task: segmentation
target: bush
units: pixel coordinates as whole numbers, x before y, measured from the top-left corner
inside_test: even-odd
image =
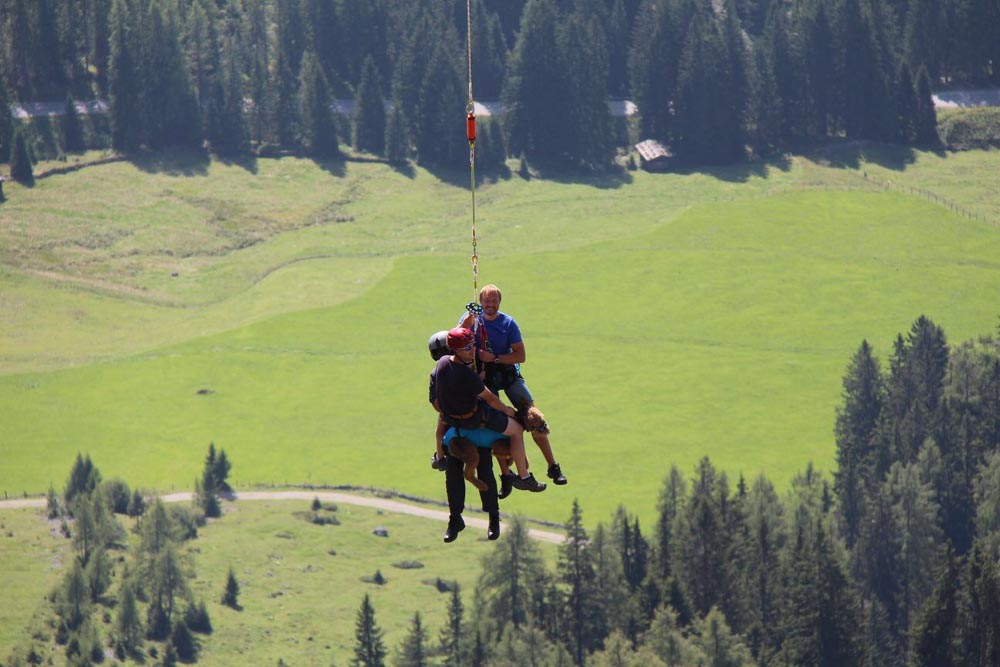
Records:
[[[172,505],[168,507],[168,511],[178,528],[178,535],[181,540],[189,540],[197,538],[198,534],[198,526],[204,525],[205,521],[204,516],[201,512],[195,509],[181,505]]]
[[[110,479],[103,483],[103,488],[106,494],[110,509],[117,514],[127,514],[132,497],[131,490],[126,482],[118,478]]]
[[[953,149],[964,150],[994,146],[1000,146],[1000,107],[978,107],[977,108],[944,110],[939,113],[938,128],[938,133],[943,144]]]

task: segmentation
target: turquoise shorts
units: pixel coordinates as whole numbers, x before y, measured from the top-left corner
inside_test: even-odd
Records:
[[[473,429],[450,427],[446,432],[443,438],[443,443],[447,448],[448,442],[456,437],[461,437],[470,441],[476,446],[480,448],[490,448],[495,441],[499,439],[507,440],[508,437],[496,431],[488,429]]]

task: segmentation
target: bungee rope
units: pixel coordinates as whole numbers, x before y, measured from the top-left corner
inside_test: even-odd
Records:
[[[475,207],[475,194],[476,186],[474,165],[475,161],[476,121],[473,91],[472,52],[472,33],[471,0],[466,0],[467,12],[467,51],[468,73],[468,100],[466,110],[466,121],[467,137],[469,144],[469,157],[470,171],[472,227],[471,225],[472,251],[471,261],[473,272],[473,298],[471,303],[478,306],[478,263]]]

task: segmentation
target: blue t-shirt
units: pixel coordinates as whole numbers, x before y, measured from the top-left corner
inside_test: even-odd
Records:
[[[491,321],[483,317],[479,317],[479,329],[477,342],[481,348],[487,349],[495,354],[506,354],[512,352],[512,344],[524,342],[518,325],[512,317],[499,311],[497,317]]]

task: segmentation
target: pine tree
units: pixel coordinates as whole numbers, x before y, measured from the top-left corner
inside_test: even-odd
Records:
[[[594,630],[598,630],[594,615],[597,600],[594,586],[595,574],[590,551],[590,541],[582,521],[582,514],[578,502],[574,499],[571,515],[568,523],[566,540],[560,548],[559,559],[557,567],[560,582],[566,589],[567,612],[566,629],[569,649],[576,664],[583,665],[585,656],[600,644],[602,637]]]
[[[556,158],[565,143],[560,141],[564,135],[563,122],[559,114],[552,113],[552,109],[563,108],[565,103],[564,78],[560,71],[559,51],[553,47],[557,40],[556,31],[561,19],[556,0],[528,0],[525,6],[520,29],[510,57],[502,97],[505,113],[504,123],[509,150],[515,155],[523,153],[532,162]]]
[[[10,100],[2,76],[0,76],[0,158],[5,157],[9,158],[13,144],[13,139],[14,127],[12,114],[10,108]]]
[[[608,98],[609,57],[605,32],[592,10],[581,9],[572,12],[561,21],[556,32],[556,42],[565,97],[563,103],[565,119],[557,126],[551,128],[554,152],[546,157],[565,159],[572,165],[581,165],[592,168],[602,166],[610,161],[612,150],[611,116],[607,102]]]
[[[411,622],[410,628],[400,648],[399,657],[396,663],[396,667],[427,667],[429,663],[429,657],[425,648],[426,634],[422,624],[420,613],[416,612]]]
[[[843,380],[843,406],[836,409],[835,435],[837,450],[837,470],[834,474],[834,490],[838,496],[841,515],[844,522],[844,534],[848,548],[853,548],[859,532],[868,489],[875,476],[875,437],[884,399],[884,382],[879,363],[866,339],[851,360]]]
[[[761,657],[773,655],[779,647],[780,637],[776,632],[780,603],[781,588],[779,574],[774,567],[786,539],[783,510],[773,485],[761,474],[752,485],[746,501],[748,534],[747,563],[742,576],[741,589],[747,606],[746,639],[753,654],[762,665],[766,661]]]
[[[678,522],[679,528],[674,562],[679,580],[694,611],[699,615],[706,615],[713,606],[721,606],[728,597],[731,585],[727,563],[730,546],[719,501],[720,497],[725,497],[727,486],[724,475],[719,475],[708,459],[703,457],[697,467],[697,475],[693,482],[691,495]]]
[[[786,598],[778,633],[782,638],[779,660],[804,667],[850,667],[860,665],[861,655],[858,639],[859,620],[856,615],[857,604],[845,573],[837,558],[822,521],[817,521],[811,526],[799,525],[785,560],[784,571],[787,578]]]
[[[905,645],[904,622],[901,600],[903,585],[900,579],[901,566],[899,562],[902,542],[893,513],[891,500],[881,487],[871,493],[865,513],[867,513],[852,554],[853,562],[852,568],[856,573],[862,595],[866,601],[877,602],[885,616],[888,637],[883,639],[882,646],[891,654],[901,654]]]
[[[91,605],[91,596],[83,564],[77,558],[73,558],[73,563],[63,579],[57,611],[66,627],[70,630],[75,630],[83,624],[89,616]]]
[[[694,645],[700,649],[707,659],[704,664],[722,667],[753,667],[755,663],[747,647],[738,634],[732,632],[723,613],[714,607],[704,619],[697,621],[694,625]]]
[[[370,601],[370,597],[366,594],[363,599],[362,604],[356,616],[355,627],[355,639],[354,656],[350,663],[352,667],[385,667],[385,657],[386,653],[383,642],[382,631],[378,626],[375,617],[375,611]]]
[[[28,149],[24,131],[18,128],[14,133],[11,151],[9,160],[10,170],[10,175],[12,179],[26,185],[30,186],[34,184],[34,176],[32,163]]]
[[[675,15],[680,13],[677,4],[665,2],[643,2],[635,22],[633,37],[628,56],[628,71],[631,95],[640,110],[640,133],[642,137],[670,141],[673,132],[672,105],[677,78],[677,63],[679,59],[679,49],[687,26],[686,17]]]
[[[225,605],[234,609],[239,609],[238,596],[239,598],[240,588],[232,566],[230,566],[227,575],[225,589],[221,601]]]
[[[275,125],[274,92],[270,86],[269,73],[269,25],[266,5],[263,0],[243,0],[243,22],[241,33],[244,41],[247,84],[245,93],[250,101],[247,117],[248,127],[251,138],[259,146],[274,131]],[[325,44],[334,40],[324,40]]]
[[[485,617],[498,629],[508,626],[519,627],[528,623],[532,592],[537,582],[544,578],[544,566],[538,546],[528,536],[527,528],[519,517],[515,517],[505,532],[505,539],[501,540],[497,548],[485,557],[483,565],[483,574],[479,582],[479,590],[483,600],[482,609],[486,612]]]
[[[439,637],[439,652],[443,657],[443,667],[460,667],[464,664],[465,648],[463,641],[465,629],[464,624],[464,608],[461,600],[460,587],[456,584],[452,588],[449,598],[447,617],[447,623],[442,627]]]
[[[229,35],[222,40],[221,67],[217,73],[213,82],[207,113],[207,138],[214,152],[228,156],[246,153],[249,148],[249,133],[244,112],[244,100],[242,84],[242,75],[239,68],[239,53],[233,36]]]
[[[94,492],[102,481],[101,473],[94,464],[89,454],[84,456],[78,452],[65,487],[63,497],[66,507],[73,511],[77,497],[88,496]]]
[[[67,94],[65,106],[65,112],[62,119],[63,145],[65,152],[78,153],[85,150],[83,130],[79,115],[76,106],[76,102],[71,94]]]
[[[815,5],[813,13],[806,19],[804,47],[806,81],[807,89],[804,93],[804,106],[809,117],[806,128],[807,135],[821,140],[829,135],[835,114],[834,100],[836,81],[835,45],[833,32],[824,3],[820,2]]]
[[[742,158],[741,129],[739,113],[732,93],[734,88],[743,83],[736,80],[728,52],[718,26],[709,9],[696,12],[686,38],[678,70],[677,91],[675,97],[675,138],[674,147],[679,158],[694,164],[719,164]]]
[[[654,570],[662,589],[671,575],[671,562],[673,549],[674,529],[675,522],[685,500],[686,492],[685,480],[676,466],[672,464],[668,475],[664,478],[657,505],[657,523],[655,529]]]
[[[886,139],[891,109],[888,81],[879,53],[879,47],[872,17],[865,4],[860,0],[846,0],[839,5],[840,11],[837,34],[842,60],[839,64],[840,95],[844,128],[849,139]]]
[[[958,607],[956,653],[956,664],[983,667],[1000,664],[1000,567],[994,557],[977,542],[968,555],[961,576],[960,593],[957,601]]]
[[[354,133],[354,149],[381,155],[386,149],[386,114],[378,71],[373,58],[369,57],[364,63],[361,79],[355,98]]]
[[[917,464],[904,465],[896,462],[891,468],[886,483],[887,495],[892,499],[894,519],[897,525],[897,532],[901,537],[899,560],[899,575],[902,586],[900,597],[901,607],[901,620],[904,631],[909,629],[913,617],[930,591],[930,584],[926,576],[938,559],[938,552],[942,537],[938,518],[940,510],[929,480],[922,479]]]
[[[434,50],[424,75],[416,117],[410,117],[414,122],[414,140],[419,161],[423,164],[442,166],[461,167],[468,163],[468,145],[462,121],[465,97],[455,65],[456,59],[452,49],[440,42]]]
[[[301,126],[300,143],[306,147],[311,154],[320,157],[333,157],[340,151],[332,109],[332,98],[326,77],[318,63],[314,52],[308,51],[302,59],[299,89],[299,101],[298,106],[301,116]]]
[[[894,105],[896,128],[896,140],[903,144],[913,144],[916,139],[916,127],[919,104],[917,94],[909,64],[901,61],[894,83]]]
[[[153,639],[165,639],[171,631],[175,620],[175,613],[181,600],[187,593],[186,579],[181,567],[180,557],[175,546],[171,541],[150,561],[151,578],[149,582],[149,604],[146,623],[149,637]]]
[[[944,557],[935,574],[934,589],[921,608],[913,626],[910,660],[911,667],[949,667],[956,665],[953,646],[957,631],[957,593],[959,580],[957,563],[953,552],[949,551]]]
[[[129,6],[126,0],[113,0],[110,23],[111,27],[110,50],[108,68],[108,88],[111,108],[110,115],[112,138],[112,147],[119,152],[127,153],[138,149],[141,141],[141,88],[138,78],[138,60],[133,50],[129,24]]]
[[[385,157],[391,164],[400,164],[405,162],[410,155],[409,138],[409,133],[401,104],[398,100],[394,100],[387,114],[385,141]]]
[[[142,647],[144,630],[138,607],[138,603],[134,586],[130,581],[125,581],[119,590],[116,610],[115,631],[118,645],[125,654],[132,655],[138,653]]]
[[[922,67],[917,72],[916,78],[917,94],[916,92],[917,106],[915,135],[915,144],[922,146],[936,146],[940,144],[940,139],[938,134],[936,110],[932,97],[932,91],[930,77],[926,68]]]

